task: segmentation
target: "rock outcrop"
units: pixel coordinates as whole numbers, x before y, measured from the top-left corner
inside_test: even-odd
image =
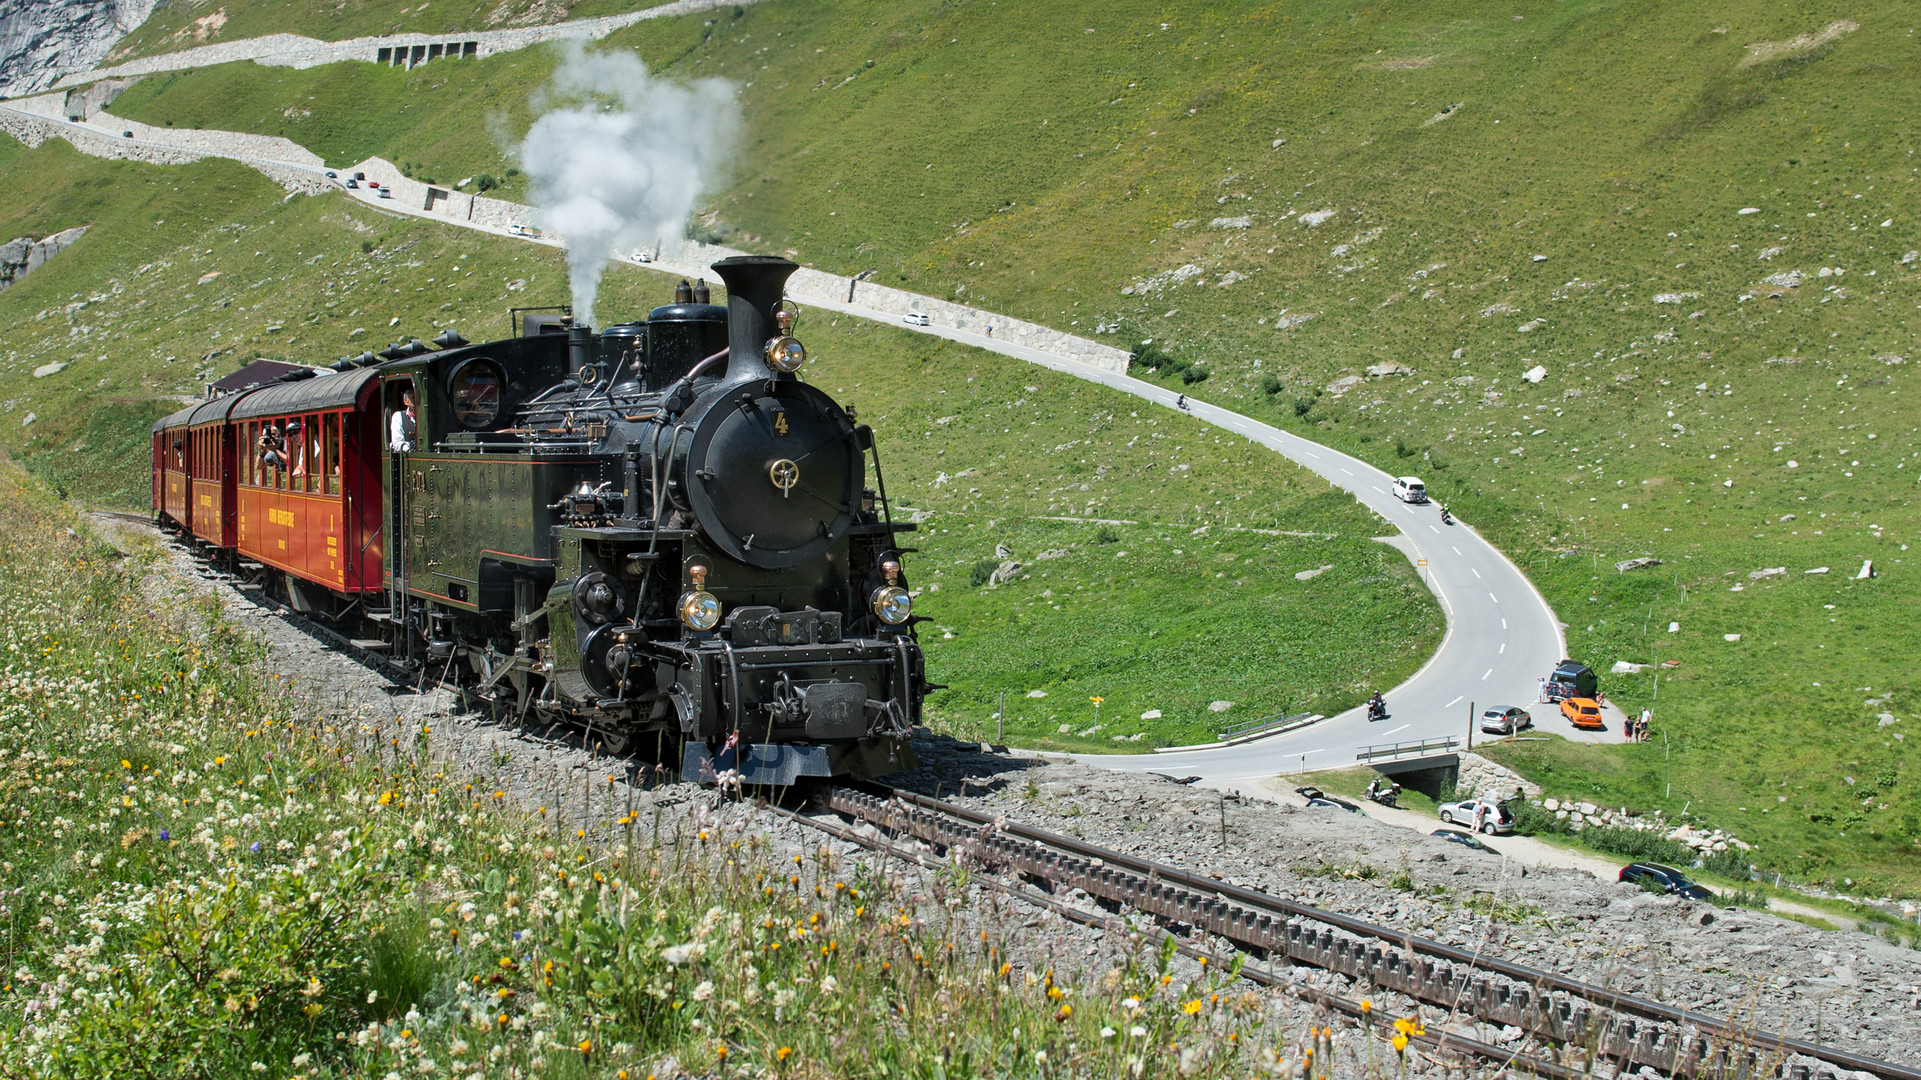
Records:
[[[67,72],[89,69],[103,58],[124,34],[143,23],[155,5],[155,0],[0,0],[0,92],[10,97],[46,89]]]
[[[19,280],[80,239],[87,230],[88,226],[77,226],[48,236],[38,242],[29,237],[16,238],[0,246],[0,291]]]

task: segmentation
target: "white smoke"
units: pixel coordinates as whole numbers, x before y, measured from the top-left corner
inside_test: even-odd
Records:
[[[714,77],[683,86],[656,78],[633,53],[590,52],[578,42],[569,42],[552,80],[533,95],[533,106],[542,112],[516,150],[520,166],[529,178],[541,228],[558,235],[566,246],[576,323],[592,324],[595,296],[607,262],[617,251],[683,240],[685,224],[702,194],[720,175],[741,130],[741,114],[730,82]]]

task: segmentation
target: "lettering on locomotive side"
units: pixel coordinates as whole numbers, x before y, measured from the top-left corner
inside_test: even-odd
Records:
[[[285,509],[269,508],[267,513],[270,524],[292,527],[295,523],[295,517],[293,511]],[[281,546],[284,548],[284,541]]]

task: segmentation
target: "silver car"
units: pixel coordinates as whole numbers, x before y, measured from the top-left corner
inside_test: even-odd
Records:
[[[1480,732],[1492,734],[1512,735],[1532,726],[1531,715],[1524,710],[1517,707],[1492,707],[1483,711],[1480,721]]]
[[[1513,832],[1515,820],[1513,813],[1504,805],[1478,803],[1474,798],[1456,802],[1440,804],[1439,819],[1447,824],[1460,826],[1472,830],[1476,829],[1477,806],[1488,806],[1488,814],[1478,827],[1479,831],[1488,834],[1508,834]]]

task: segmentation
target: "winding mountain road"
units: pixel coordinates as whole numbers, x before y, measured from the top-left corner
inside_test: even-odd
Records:
[[[1245,437],[1309,469],[1350,494],[1399,530],[1400,536],[1385,538],[1415,562],[1446,612],[1447,634],[1433,658],[1405,683],[1385,690],[1390,716],[1370,723],[1358,708],[1291,731],[1230,745],[1189,748],[1144,755],[1076,755],[1080,761],[1116,769],[1198,777],[1213,787],[1254,786],[1283,774],[1353,765],[1364,747],[1455,737],[1465,744],[1478,709],[1516,704],[1533,712],[1535,728],[1584,741],[1622,741],[1621,715],[1610,707],[1607,730],[1594,734],[1573,729],[1552,706],[1533,706],[1540,680],[1566,652],[1560,624],[1542,596],[1515,565],[1465,523],[1442,525],[1434,505],[1406,505],[1391,494],[1393,477],[1361,460],[1224,408],[1189,398],[1182,407],[1177,392],[1047,350],[951,325],[903,326],[897,313],[816,294],[805,298],[811,306],[959,342],[1094,382]],[[129,139],[115,128],[0,104],[0,116],[34,120],[42,130],[67,136],[84,150],[105,145],[109,153],[151,148],[236,159],[311,190],[333,189],[377,209],[498,235],[511,235],[506,228],[416,209],[409,199],[380,200],[372,189],[349,190],[309,159],[266,159],[255,153],[168,144],[162,131],[142,126],[139,139]],[[685,277],[706,276],[709,258],[734,252],[689,245],[677,257],[653,262],[645,268]],[[386,173],[392,166],[375,158],[364,164]],[[559,247],[555,238],[516,238]],[[394,172],[384,182],[407,183]],[[99,119],[123,124],[103,112]]]

